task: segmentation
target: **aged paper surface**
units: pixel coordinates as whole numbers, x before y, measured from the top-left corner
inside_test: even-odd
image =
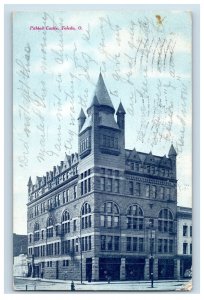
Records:
[[[144,238],[144,252],[137,254],[137,259],[142,259],[142,271],[138,273],[130,267],[131,262],[126,259],[123,271],[122,260],[127,249],[125,244],[111,253],[107,250],[111,242],[106,246],[107,254],[96,253],[94,242],[95,232],[91,236],[92,242],[89,256],[84,251],[76,256],[79,278],[69,277],[69,267],[66,275],[57,275],[58,279],[74,280],[87,279],[89,274],[87,260],[83,268],[83,277],[80,273],[80,254],[84,260],[94,257],[99,260],[97,268],[93,258],[91,268],[92,280],[99,281],[108,278],[105,267],[100,269],[100,258],[116,257],[120,259],[117,280],[147,280],[147,259],[154,256],[154,265],[158,264],[153,279],[175,279],[178,274],[183,278],[185,271],[191,270],[191,263],[176,262],[179,249],[190,258],[190,227],[185,240],[179,241],[179,226],[175,225],[174,237],[164,236],[163,242],[158,234],[159,221],[155,218],[153,237],[155,243],[148,247],[147,218],[154,219],[155,215],[151,210],[157,200],[162,209],[172,210],[175,224],[179,224],[177,216],[188,214],[192,204],[192,65],[191,57],[192,39],[192,17],[190,12],[172,11],[123,11],[19,12],[13,13],[13,72],[14,188],[13,211],[14,233],[28,235],[28,243],[32,225],[34,237],[34,225],[45,219],[45,224],[39,227],[39,232],[46,229],[48,216],[47,201],[56,196],[45,196],[45,211],[40,202],[49,180],[46,176],[46,172],[53,171],[54,180],[59,177],[58,185],[63,181],[65,154],[72,159],[77,152],[76,160],[83,161],[84,156],[80,155],[80,139],[79,122],[78,117],[82,108],[88,121],[88,109],[92,106],[113,106],[114,111],[121,113],[120,102],[125,112],[125,150],[127,172],[131,171],[131,155],[138,155],[141,164],[138,168],[143,174],[120,178],[123,183],[119,192],[120,196],[126,194],[128,182],[141,180],[141,194],[133,194],[133,201],[144,210],[144,236],[135,234],[134,225],[131,234],[125,231],[126,221],[119,212],[119,226],[124,232],[117,236],[121,244],[123,239],[128,243],[128,237],[133,244],[133,238]],[[64,269],[71,259],[69,252],[65,258],[60,251],[44,256],[29,251],[27,260],[33,271],[36,267],[35,277],[57,278],[55,262],[62,262]],[[100,126],[107,127],[117,130],[122,128],[119,120],[115,126],[110,110],[101,115]],[[178,271],[168,278],[163,278],[162,273],[169,261],[163,262],[169,255],[177,266]],[[108,200],[117,202],[117,195],[112,195],[112,182],[117,185],[116,177],[107,178],[111,174],[105,173],[108,185],[106,192],[110,192]],[[30,248],[45,246],[51,242],[47,239],[30,242]],[[171,193],[170,197],[165,204],[161,201],[162,180],[165,176],[164,193]],[[79,234],[70,236],[81,249],[83,235]],[[161,241],[165,258],[159,263],[159,245]],[[78,182],[76,199],[82,198],[81,182]],[[176,156],[176,170],[174,176],[171,157]],[[111,158],[121,154],[106,149],[106,155],[111,154]],[[177,287],[163,284],[159,289],[177,289]],[[107,239],[115,234],[109,230],[109,234],[99,233]],[[79,181],[86,170],[79,166]],[[93,233],[97,224],[97,215],[92,221]],[[150,182],[149,191],[142,193],[145,184]],[[97,164],[97,154],[93,160],[95,165],[90,165],[91,171]],[[64,205],[69,211],[69,203],[65,205],[62,199],[58,206]],[[174,249],[172,254],[169,240],[173,241]],[[70,214],[71,229],[75,218]],[[118,164],[118,172],[124,172],[123,167]],[[32,187],[32,194],[28,195],[29,183]],[[93,170],[92,176],[99,176],[97,170]],[[110,169],[116,169],[117,164],[109,165]],[[92,275],[95,269],[99,268],[99,274]],[[89,192],[96,188],[95,180]],[[62,241],[56,237],[53,245]],[[55,226],[62,221],[56,217]],[[149,209],[143,207],[143,203],[148,203]],[[34,210],[31,219],[29,207]],[[105,201],[101,192],[101,205]],[[102,290],[114,288],[106,285]],[[131,243],[132,254],[134,258],[134,247]],[[90,152],[96,147],[92,143]],[[59,166],[58,174],[53,170]],[[181,207],[187,208],[187,212],[183,212]],[[183,226],[190,226],[187,220]],[[54,268],[55,275],[49,275]],[[74,205],[82,206],[80,201]],[[96,205],[92,210],[98,212]],[[138,188],[134,183],[133,190]],[[63,289],[61,286],[52,289]],[[168,239],[168,247],[164,246]],[[98,287],[88,287],[98,290]],[[97,166],[102,167],[101,161]],[[128,286],[124,289],[133,289]]]

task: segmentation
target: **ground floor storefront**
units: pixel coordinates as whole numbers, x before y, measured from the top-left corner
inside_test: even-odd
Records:
[[[154,258],[152,263],[149,257],[136,256],[126,257],[104,257],[87,257],[71,259],[56,260],[36,261],[28,265],[28,277],[38,277],[52,279],[72,280],[93,281],[108,281],[129,280],[134,281],[149,280],[151,272],[153,272],[153,276],[155,280],[163,280],[178,279],[178,259],[166,257]]]
[[[191,278],[192,276],[192,256],[188,255],[182,255],[177,257],[179,258],[177,259],[178,263],[178,268],[177,266],[178,272],[178,277],[183,278]]]

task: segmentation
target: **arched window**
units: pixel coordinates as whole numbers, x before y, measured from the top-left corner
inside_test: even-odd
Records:
[[[103,206],[102,207],[102,212],[100,216],[100,219],[101,227],[112,228],[118,228],[119,226],[119,210],[117,205],[113,202],[105,202]]]
[[[127,227],[128,229],[143,230],[144,228],[144,217],[143,212],[139,205],[135,204],[128,207],[127,214]]]
[[[82,207],[81,214],[81,229],[83,229],[90,228],[91,226],[91,207],[88,203],[84,203]]]
[[[40,237],[40,231],[39,233],[40,228],[39,223],[35,223],[34,228],[34,241],[39,241]]]
[[[50,216],[47,221],[47,226],[46,230],[47,234],[47,238],[53,237],[53,229],[54,223],[52,218]]]
[[[65,234],[70,232],[70,215],[68,211],[66,210],[65,210],[62,215],[62,234]]]
[[[161,232],[168,232],[172,233],[173,231],[173,216],[172,212],[168,209],[162,209],[159,214],[158,223],[158,230]]]

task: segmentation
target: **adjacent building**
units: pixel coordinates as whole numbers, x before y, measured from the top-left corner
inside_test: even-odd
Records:
[[[178,277],[182,278],[185,277],[191,277],[192,269],[192,209],[187,207],[182,207],[178,206],[177,209],[177,228],[178,250],[177,249],[178,256]]]
[[[168,155],[158,156],[150,152],[145,153],[132,149],[125,149],[125,118],[126,112],[121,102],[118,107],[116,113],[103,79],[100,72],[94,96],[86,113],[81,109],[78,121],[78,152],[71,155],[66,154],[63,160],[50,171],[33,181],[29,178],[28,187],[27,222],[29,266],[29,276],[40,276],[48,278],[80,280],[129,280],[148,280],[152,272],[155,279],[172,279],[178,276],[177,237],[177,191],[176,160],[177,154],[172,144]]]

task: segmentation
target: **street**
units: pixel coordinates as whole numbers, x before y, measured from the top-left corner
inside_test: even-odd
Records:
[[[151,282],[143,281],[114,281],[109,283],[105,282],[94,282],[88,283],[86,280],[82,285],[79,281],[74,282],[75,289],[76,293],[78,291],[146,291],[150,292],[155,291],[174,291],[182,289],[190,280],[175,281],[171,280],[167,281],[155,281],[153,289],[151,286]],[[54,280],[42,279],[36,279],[15,277],[14,280],[14,289],[21,291],[63,291],[71,291],[71,281]]]

